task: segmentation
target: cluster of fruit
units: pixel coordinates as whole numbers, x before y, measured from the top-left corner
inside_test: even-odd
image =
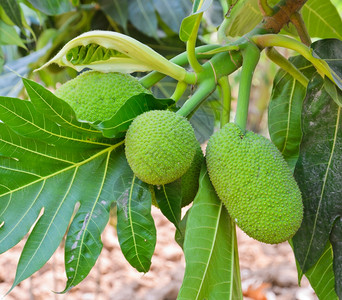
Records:
[[[291,172],[281,154],[271,141],[250,131],[242,132],[238,125],[229,123],[210,137],[206,150],[206,162],[209,176],[218,196],[227,208],[230,215],[238,226],[250,236],[265,243],[279,243],[291,238],[301,225],[303,210],[301,194]],[[152,185],[163,185],[181,179],[182,206],[188,205],[194,198],[197,192],[200,170],[204,159],[203,154],[192,127],[188,120],[174,112],[166,110],[153,110],[144,113],[135,118],[128,129],[125,139],[125,151],[127,160],[134,174],[141,180]],[[56,95],[68,102],[74,109],[79,119],[90,121],[107,119],[114,114],[127,99],[141,92],[149,93],[133,77],[119,73],[106,74],[90,71],[82,74],[62,86],[56,91]]]

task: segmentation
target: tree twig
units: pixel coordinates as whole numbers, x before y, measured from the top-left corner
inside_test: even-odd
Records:
[[[310,46],[311,44],[311,39],[309,35],[306,27],[301,14],[300,12],[296,12],[292,14],[290,19],[293,25],[294,25],[301,40],[305,45]]]
[[[272,7],[269,6],[267,2],[267,0],[258,0],[258,4],[261,12],[262,12],[263,16],[271,16],[273,15],[273,11]]]

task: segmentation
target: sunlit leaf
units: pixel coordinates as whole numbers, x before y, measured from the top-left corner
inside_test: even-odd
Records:
[[[306,93],[306,88],[281,68],[276,75],[274,80],[271,98],[268,110],[268,127],[270,135],[272,141],[277,147],[289,165],[291,169],[294,169],[299,153],[299,149],[302,135],[301,128],[301,116],[302,106]],[[293,64],[308,78],[312,77],[316,70],[308,61],[301,56],[297,56],[290,59]]]
[[[188,41],[193,30],[195,24],[199,17],[200,18],[201,18],[201,14],[209,8],[212,3],[212,0],[196,1],[198,0],[196,0],[193,5],[193,12],[187,17],[183,19],[179,33],[179,36],[181,40],[185,42]]]
[[[123,153],[118,140],[105,139],[102,135],[88,124],[78,122],[70,106],[33,81],[23,79],[31,101],[5,97],[0,97],[0,137],[1,141],[0,154],[0,198],[2,204],[0,208],[0,251],[4,252],[16,245],[30,230],[31,226],[34,225],[22,252],[18,265],[13,287],[42,267],[56,250],[63,238],[71,221],[71,230],[68,236],[67,248],[70,254],[66,263],[68,278],[68,288],[84,279],[94,264],[102,246],[100,238],[101,233],[108,219],[110,203],[114,201],[113,195],[113,180],[121,176],[120,168],[115,167]],[[79,206],[75,219],[71,220],[77,202]],[[89,248],[94,249],[93,256],[89,257]]]
[[[151,215],[151,195],[148,184],[141,181],[134,175],[127,164],[125,171],[115,184],[115,192],[117,199],[117,215],[118,221],[117,228],[118,238],[122,252],[129,263],[139,271],[145,273],[149,270],[151,263],[151,259],[154,252],[156,241],[156,231],[153,219]]]
[[[118,137],[122,137],[135,117],[145,112],[153,109],[158,110],[166,109],[166,108],[175,102],[171,99],[159,99],[155,98],[152,94],[142,93],[143,94],[136,95],[128,99],[120,108],[111,119],[105,121],[92,123],[94,127],[102,132],[105,137],[115,138]]]
[[[211,184],[205,167],[203,167],[201,173],[199,191],[195,199],[187,220],[184,247],[186,266],[183,282],[177,299],[242,299],[242,292],[234,289],[234,281],[233,279],[235,255],[235,235],[234,226],[228,214],[226,209],[217,197],[214,189]]]

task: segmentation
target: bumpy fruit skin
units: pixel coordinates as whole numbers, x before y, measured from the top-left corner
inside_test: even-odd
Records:
[[[197,143],[196,151],[195,155],[191,164],[189,168],[185,174],[181,177],[181,188],[182,202],[181,206],[183,207],[189,205],[193,200],[198,190],[199,184],[199,177],[202,163],[204,159],[203,153],[200,145],[198,144]]]
[[[227,207],[229,213],[238,226],[251,237],[262,242],[274,244],[288,240],[293,236],[301,225],[303,214],[303,206],[300,191],[284,159],[274,144],[264,137],[249,131],[244,134],[238,126],[232,123],[228,123],[211,137],[207,145],[206,156],[209,176],[219,197]]]
[[[139,115],[131,124],[126,134],[125,143],[125,151],[128,163],[135,174],[139,179],[147,183],[155,185],[160,185],[169,183],[181,177],[187,171],[190,166],[194,156],[197,142],[193,128],[186,118],[169,111],[164,111],[154,110]]]
[[[130,75],[126,74],[111,72],[113,73],[104,73],[96,71],[88,71],[81,74],[75,78],[63,84],[56,90],[55,95],[68,103],[74,110],[78,119],[91,122],[98,121],[103,121],[112,117],[117,111],[130,97],[143,93],[149,93],[149,91],[142,86],[135,78]]]

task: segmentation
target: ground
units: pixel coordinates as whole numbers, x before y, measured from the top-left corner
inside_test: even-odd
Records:
[[[10,300],[127,300],[175,300],[183,278],[185,262],[181,248],[174,242],[174,227],[160,213],[157,209],[153,208],[153,215],[155,219],[158,234],[156,250],[152,260],[151,270],[145,275],[136,271],[126,262],[120,250],[115,230],[112,226],[107,226],[103,234],[104,247],[97,263],[88,276],[83,282],[66,294],[61,295],[51,292],[63,290],[65,282],[63,250],[60,248],[45,266],[30,278],[24,281],[11,292],[5,299]],[[313,300],[317,298],[305,278],[300,288],[297,284],[297,274],[292,251],[287,242],[277,245],[267,245],[251,239],[242,232],[238,230],[238,238],[242,283],[244,299],[265,300]],[[9,289],[14,278],[16,266],[23,243],[20,244],[0,256],[0,295],[2,295]]]

